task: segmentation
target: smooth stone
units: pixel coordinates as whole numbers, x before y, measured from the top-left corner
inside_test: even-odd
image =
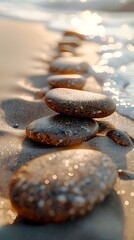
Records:
[[[51,86],[47,86],[40,89],[40,90],[36,92],[39,97],[41,98],[45,97],[46,93],[53,88],[49,87]]]
[[[58,50],[63,53],[71,53],[72,54],[71,57],[74,55],[76,55],[76,51],[75,48],[68,45],[63,45],[59,46]]]
[[[99,129],[97,135],[104,136],[106,135],[108,131],[115,129],[115,126],[109,122],[107,121],[101,121],[97,120],[98,126],[99,124]]]
[[[117,178],[117,171],[115,166],[111,159],[106,155],[97,151],[82,149],[80,150],[75,149],[71,150],[67,150],[48,154],[39,157],[29,162],[20,168],[13,176],[10,186],[10,199],[13,206],[21,217],[39,223],[62,222],[69,219],[74,219],[85,214],[93,209],[95,205],[103,201],[110,192]]]
[[[119,169],[118,172],[119,177],[124,180],[134,180],[134,173],[127,170]]]
[[[80,40],[81,39],[75,36],[64,36],[63,38],[58,44],[59,47],[64,45],[68,45],[74,47],[74,48],[79,47],[81,42]]]
[[[65,58],[72,57],[76,54],[74,52],[68,51],[62,51],[58,53],[57,52],[57,57],[55,59],[59,58],[60,57]],[[56,74],[58,74],[57,72]],[[54,74],[54,73],[53,72],[53,74]]]
[[[88,73],[89,69],[89,67],[88,63],[83,61],[81,58],[73,57],[63,58],[65,57],[60,57],[58,58],[51,63],[49,67],[49,71],[52,72],[64,74],[84,74]]]
[[[86,80],[87,79],[83,77],[83,76],[75,74],[71,74],[67,75],[53,75],[47,78],[47,81],[49,85],[55,88],[65,88],[78,89],[82,89],[85,84]]]
[[[131,138],[125,133],[117,129],[113,130],[112,130],[107,133],[107,137],[108,137],[112,140],[118,144],[122,145],[123,146],[127,146],[125,147],[130,146],[134,145],[133,144]]]
[[[108,97],[104,95],[96,93],[78,90],[63,88],[57,88],[51,90],[46,94],[45,99],[46,104],[53,110],[59,113],[76,117],[96,118],[100,118],[105,117],[110,115],[115,111],[116,107],[113,101]]]
[[[31,139],[37,142],[42,142],[40,143],[47,144],[57,146],[67,146],[76,145],[88,140],[93,137],[95,136],[98,131],[98,125],[94,120],[90,119],[82,119],[63,116],[60,115],[60,114],[56,114],[58,115],[49,116],[41,118],[30,123],[26,129],[26,135]]]
[[[79,38],[79,39],[84,40],[86,39],[86,36],[83,34],[77,31],[72,30],[68,30],[64,32],[64,36],[73,36]]]
[[[17,123],[13,125],[13,128],[18,129],[19,127],[19,125]]]
[[[56,59],[63,58],[65,59],[66,58],[71,58],[75,56],[75,53],[73,53],[69,51],[60,51],[58,48],[59,52],[58,50],[54,59],[53,57],[54,62]],[[59,73],[50,73],[50,75],[54,75],[53,74],[55,75]],[[69,47],[70,47],[70,46],[69,45]]]

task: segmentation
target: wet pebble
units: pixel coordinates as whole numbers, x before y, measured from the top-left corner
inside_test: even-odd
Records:
[[[48,77],[47,81],[49,85],[55,88],[65,88],[78,89],[82,89],[85,84],[86,80],[87,79],[83,77],[83,76],[75,74],[71,74],[67,75],[53,75],[49,77]]]
[[[85,35],[82,34],[82,33],[72,30],[68,30],[64,32],[64,36],[71,36],[79,38],[81,40],[85,40],[86,39]]]
[[[81,42],[79,37],[75,36],[64,36],[63,38],[58,44],[59,47],[65,45],[67,45],[75,48],[80,46]]]
[[[118,172],[119,177],[124,180],[134,180],[134,173],[131,172],[127,170],[119,169]]]
[[[134,145],[133,144],[132,141],[129,136],[125,133],[117,129],[113,130],[109,130],[111,131],[107,132],[107,137],[108,137],[118,144],[122,145],[123,146],[127,146],[125,147],[130,146]]]
[[[76,51],[75,48],[68,45],[60,45],[62,46],[58,46],[60,47],[58,48],[61,53],[70,53],[72,58],[73,55],[76,55]],[[70,57],[70,56],[69,55],[69,57]]]
[[[88,63],[87,63],[80,58],[74,57],[69,57],[67,58],[61,57],[59,58],[58,58],[51,63],[49,67],[49,71],[52,72],[64,74],[84,74],[88,73],[89,69],[89,67]]]
[[[85,214],[93,209],[96,204],[104,200],[104,199],[109,193],[116,180],[117,172],[114,164],[108,156],[99,152],[91,150],[84,150],[69,150],[52,153],[38,157],[21,167],[13,176],[10,186],[10,199],[14,208],[21,217],[40,223],[59,222],[78,217]]]
[[[95,136],[98,131],[98,125],[94,120],[90,119],[84,119],[74,118],[63,116],[59,114],[55,115],[41,118],[37,120],[36,120],[29,124],[26,130],[26,135],[33,140],[37,142],[42,142],[40,143],[58,146],[69,146],[79,144]]]
[[[13,125],[13,128],[18,129],[19,127],[19,125],[17,123]]]
[[[78,90],[63,88],[58,88],[50,90],[47,94],[46,93],[45,100],[46,104],[53,110],[59,113],[76,117],[99,118],[105,117],[110,115],[115,111],[116,107],[112,100],[108,97],[104,95],[96,93]]]

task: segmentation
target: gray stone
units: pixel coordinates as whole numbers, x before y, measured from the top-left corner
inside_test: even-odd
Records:
[[[96,118],[100,118],[105,117],[110,115],[115,111],[116,107],[113,101],[108,97],[104,95],[96,93],[78,90],[62,88],[56,88],[58,89],[53,89],[48,92],[47,93],[45,97],[45,101],[48,106],[53,110],[57,112],[62,114],[67,115],[78,117]]]
[[[82,89],[85,84],[86,80],[87,79],[83,77],[83,76],[75,74],[67,74],[63,75],[53,75],[47,78],[47,81],[50,86],[56,88],[65,88],[78,89]]]
[[[64,74],[84,74],[88,73],[89,69],[89,67],[88,63],[87,63],[80,58],[74,57],[61,57],[59,58],[58,58],[51,63],[49,67],[49,71],[52,72]]]
[[[79,144],[83,142],[88,140],[94,136],[95,136],[98,131],[98,123],[91,119],[82,119],[63,116],[62,116],[58,114],[52,116],[44,117],[34,121],[27,126],[26,132],[27,136],[37,142],[40,142],[46,144],[58,146],[69,146]]]

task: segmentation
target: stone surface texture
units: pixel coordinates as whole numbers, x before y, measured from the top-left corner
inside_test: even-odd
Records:
[[[116,180],[117,176],[116,167],[110,158],[106,155],[96,151],[83,149],[79,150],[67,150],[48,154],[35,159],[20,168],[13,176],[10,186],[10,198],[12,203],[19,215],[27,219],[37,222],[61,222],[73,218],[73,219],[83,215],[92,210],[95,205],[103,200],[107,196]]]

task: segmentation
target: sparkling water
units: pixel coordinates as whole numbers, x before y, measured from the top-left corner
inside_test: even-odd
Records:
[[[134,11],[134,0],[114,0],[110,1],[106,0],[49,0],[38,0],[16,1],[18,0],[10,1],[4,0],[0,2],[0,16],[6,18],[13,18],[28,21],[38,21],[43,22],[51,29],[62,31],[68,28],[73,28],[77,29],[86,35],[88,41],[98,42],[100,46],[99,52],[100,58],[99,62],[94,66],[90,66],[89,71],[92,75],[96,77],[102,86],[105,94],[110,96],[116,103],[118,112],[130,118],[134,119]]]

